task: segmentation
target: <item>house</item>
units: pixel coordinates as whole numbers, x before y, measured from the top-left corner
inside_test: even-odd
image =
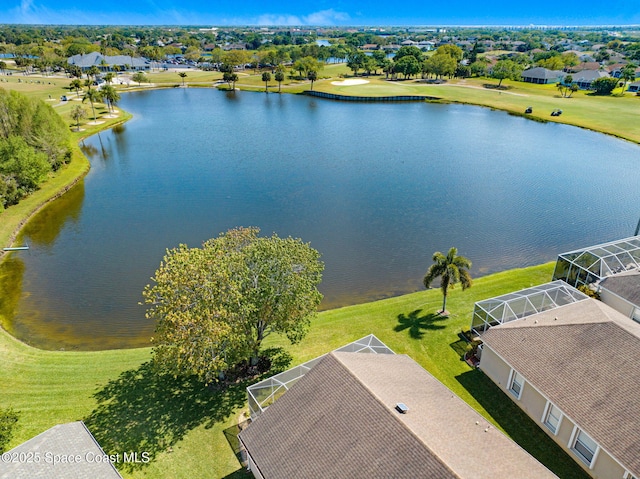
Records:
[[[527,82],[538,84],[544,84],[557,83],[563,80],[566,75],[567,74],[561,71],[551,70],[545,68],[539,67],[528,69],[522,72],[522,81]]]
[[[573,78],[574,82],[580,89],[587,90],[591,89],[591,85],[593,81],[600,78],[609,77],[608,73],[603,71],[595,70],[583,70],[573,74]]]
[[[352,352],[332,352],[325,356],[286,392],[239,434],[239,439],[246,452],[248,465],[256,478],[268,479],[302,477],[309,479],[335,477],[366,478],[415,477],[476,479],[509,477],[540,479],[556,477],[519,446],[494,427],[408,356],[391,354],[359,354]]]
[[[124,459],[122,455],[106,455],[82,421],[71,423],[56,425],[4,454],[3,458],[28,458],[32,460],[6,460],[0,461],[0,479],[34,479],[38,478],[57,479],[85,479],[89,478],[112,479],[123,479],[115,468],[113,464]]]
[[[638,81],[636,82],[630,83],[628,86],[628,91],[633,92],[640,92],[640,81]]]
[[[640,272],[638,270],[621,273],[605,278],[598,283],[598,292],[601,300],[621,313],[635,321],[640,322]]]
[[[102,71],[113,71],[116,66],[123,70],[127,69],[141,71],[151,69],[151,62],[147,59],[143,57],[138,57],[126,55],[119,55],[113,56],[107,55],[103,55],[98,52],[90,52],[92,53],[74,55],[66,60],[68,64],[80,67],[83,72],[94,66],[98,67]]]
[[[640,235],[627,238],[559,254],[553,274],[553,280],[562,280],[574,287],[594,284],[606,277],[626,271],[640,270]]]
[[[570,286],[557,282],[487,300],[498,314],[484,321],[488,328],[475,328],[482,339],[480,368],[498,387],[526,413],[592,477],[598,479],[630,479],[640,477],[640,364],[633,353],[640,349],[640,325],[602,302],[585,296]],[[499,321],[500,313],[508,308],[514,313],[508,320]],[[561,301],[550,301],[555,297]]]

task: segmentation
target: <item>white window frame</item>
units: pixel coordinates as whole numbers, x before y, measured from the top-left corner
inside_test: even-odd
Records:
[[[571,451],[589,467],[589,469],[593,469],[600,450],[599,444],[588,434],[577,426],[574,427],[568,446]],[[596,447],[590,460],[579,451],[575,446],[578,443],[579,437],[582,433],[584,435],[588,438],[594,443]],[[581,442],[581,443],[586,450],[591,451],[585,444]]]
[[[523,376],[513,369],[511,369],[508,381],[508,386],[507,388],[511,394],[519,400],[521,398],[525,383],[526,382]],[[519,386],[519,390],[515,390],[513,387],[514,384],[516,384]],[[520,379],[520,382],[517,382],[516,379]]]
[[[637,321],[635,322],[640,322],[640,308],[634,306],[632,310],[631,316],[630,316],[632,320]],[[634,479],[631,475],[630,477],[633,479]]]
[[[627,471],[628,472],[625,472],[623,479],[638,479],[632,473]]]
[[[548,430],[552,432],[554,436],[558,434],[564,415],[559,408],[549,401],[547,401],[542,417],[541,421],[545,426]],[[550,412],[554,409],[559,412],[557,424],[554,429],[552,424],[550,424],[548,420],[550,416]]]

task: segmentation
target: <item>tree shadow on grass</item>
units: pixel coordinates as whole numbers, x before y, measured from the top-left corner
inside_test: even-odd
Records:
[[[208,428],[225,420],[246,404],[246,387],[261,378],[255,377],[219,386],[207,387],[195,377],[173,377],[169,375],[160,375],[150,362],[146,362],[136,369],[123,372],[117,379],[113,380],[94,394],[98,404],[94,410],[84,421],[106,454],[119,454],[137,452],[139,458],[144,451],[152,461],[158,454],[168,450],[191,430],[202,425]],[[120,463],[119,467],[129,472],[144,467],[145,463]],[[278,371],[285,366],[278,361],[277,351],[270,350],[268,354],[276,354],[272,361]],[[273,375],[273,370],[262,375]]]
[[[472,370],[456,376],[456,380],[474,397],[487,412],[506,432],[510,437],[545,466],[561,478],[588,479],[589,477],[576,462],[540,429],[539,425],[528,416],[497,386],[480,370]]]
[[[407,315],[402,313],[397,316],[398,324],[394,327],[394,331],[399,332],[406,330],[408,330],[410,337],[414,339],[422,339],[426,330],[435,330],[444,329],[446,326],[436,324],[436,322],[445,320],[448,317],[432,313],[420,316],[422,309],[417,309]]]

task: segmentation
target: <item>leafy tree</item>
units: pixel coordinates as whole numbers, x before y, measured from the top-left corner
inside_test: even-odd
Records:
[[[83,102],[87,100],[89,101],[92,109],[93,115],[93,119],[95,120],[97,116],[96,116],[94,104],[100,102],[102,99],[102,94],[99,90],[93,89],[88,89],[83,98]]]
[[[563,60],[561,56],[553,56],[546,59],[540,60],[537,64],[538,66],[552,70],[562,70],[565,65]]]
[[[0,454],[6,451],[6,449],[13,435],[14,429],[18,420],[18,415],[13,409],[9,408],[10,409],[0,409]]]
[[[509,79],[516,80],[520,78],[522,71],[522,66],[515,62],[511,60],[499,60],[494,66],[491,73],[491,77],[499,80],[498,87],[500,87],[504,79]]]
[[[464,55],[462,49],[456,45],[450,44],[446,44],[438,47],[436,51],[436,55],[447,55],[455,59],[456,63],[462,60]]]
[[[51,169],[51,165],[44,153],[38,152],[29,146],[23,137],[17,136],[11,136],[6,139],[0,139],[0,174],[4,176],[12,176],[16,181],[18,186],[22,193],[22,196],[37,189],[39,185],[47,176]]]
[[[86,110],[80,105],[75,105],[72,109],[70,114],[72,119],[76,122],[76,131],[80,131],[80,120],[86,118],[87,114]]]
[[[423,59],[423,54],[421,50],[417,47],[413,46],[403,46],[399,48],[394,57],[394,61],[397,62],[401,59],[405,57],[410,56],[416,59],[420,63]]]
[[[262,75],[262,81],[265,82],[265,93],[268,93],[268,82],[271,81],[271,76],[270,72],[263,72]]]
[[[217,238],[206,241],[201,248],[189,248],[183,245],[168,251],[153,278],[154,286],[148,285],[144,291],[145,303],[150,305],[146,317],[156,320],[156,331],[153,341],[154,362],[163,370],[178,375],[194,375],[209,384],[230,368],[244,362],[257,363],[262,342],[271,333],[284,334],[293,344],[303,338],[322,296],[317,289],[323,268],[318,252],[299,239],[272,237],[258,237],[258,228],[237,228],[222,234]]]
[[[366,60],[366,55],[363,51],[359,50],[354,50],[348,54],[347,61],[347,67],[354,72],[354,76],[358,76],[358,71],[363,68]]]
[[[454,76],[457,66],[457,60],[452,56],[445,54],[434,54],[424,62],[423,68],[426,72],[435,74],[439,78],[446,76]]]
[[[615,87],[617,86],[619,80],[615,78],[607,77],[602,77],[594,80],[591,84],[591,88],[596,95],[610,95]]]
[[[235,72],[231,71],[225,71],[223,74],[223,81],[229,84],[229,89],[231,90],[235,90],[235,83],[238,79],[238,75]]]
[[[142,82],[148,82],[148,80],[144,72],[138,71],[132,75],[132,80],[138,83],[140,87]]]
[[[397,73],[402,73],[406,79],[420,72],[421,66],[417,59],[411,55],[407,55],[394,62],[395,66],[394,71]]]
[[[282,92],[281,91],[281,84],[283,80],[284,82],[285,76],[284,71],[281,69],[277,69],[275,73],[275,81],[279,82],[278,83],[278,93]]]
[[[182,85],[184,88],[185,84],[185,78],[187,77],[187,73],[185,72],[179,72],[178,75],[182,80]]]
[[[7,67],[7,65],[5,61],[0,61],[0,72],[2,72],[4,74]]]
[[[457,256],[457,248],[451,247],[446,256],[440,252],[435,252],[433,256],[433,264],[429,267],[423,279],[424,286],[428,289],[436,278],[440,277],[440,288],[443,294],[443,303],[441,313],[446,315],[446,302],[449,289],[454,287],[454,285],[460,283],[463,290],[472,286],[472,279],[468,270],[472,267],[472,262],[464,256]]]
[[[70,159],[69,134],[67,126],[62,119],[51,106],[35,98],[29,98],[17,92],[0,89],[0,138],[7,138],[11,136],[22,136],[29,146],[37,151],[45,154],[54,170]]]

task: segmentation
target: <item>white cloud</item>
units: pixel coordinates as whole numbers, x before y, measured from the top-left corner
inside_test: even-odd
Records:
[[[342,23],[351,19],[348,13],[336,11],[332,9],[328,9],[317,12],[312,13],[304,17],[304,23],[307,25],[318,25],[316,26],[334,25]]]

